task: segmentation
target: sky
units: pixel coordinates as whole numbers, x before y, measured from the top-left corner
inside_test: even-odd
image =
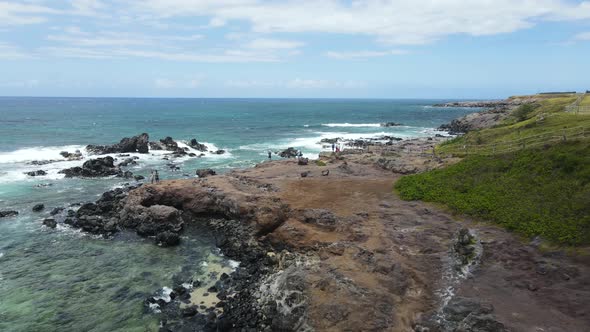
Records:
[[[590,91],[590,1],[552,0],[371,0],[364,1],[308,0],[22,0],[0,1],[0,96],[174,97],[305,98],[496,98],[547,91]]]

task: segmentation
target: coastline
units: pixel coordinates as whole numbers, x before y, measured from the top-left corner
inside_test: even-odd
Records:
[[[582,277],[590,272],[585,262],[577,262],[560,252],[543,252],[534,244],[524,244],[519,237],[495,226],[457,217],[431,204],[401,201],[393,192],[393,183],[403,175],[427,171],[458,162],[458,158],[437,155],[432,148],[449,137],[436,136],[398,141],[394,139],[370,139],[348,140],[353,148],[337,153],[321,153],[318,159],[301,163],[294,159],[263,162],[251,168],[232,170],[219,176],[206,171],[203,178],[166,180],[159,183],[109,191],[96,202],[83,205],[71,218],[71,225],[90,233],[107,235],[128,230],[153,239],[161,246],[174,245],[185,226],[196,225],[206,228],[214,234],[216,245],[224,256],[240,263],[232,272],[224,270],[208,288],[194,280],[175,280],[164,301],[161,294],[145,299],[146,310],[159,309],[162,332],[189,329],[213,331],[245,330],[338,331],[342,330],[443,331],[480,326],[499,331],[509,330],[524,331],[529,327],[583,329],[588,323],[587,308],[571,312],[570,307],[590,308],[587,296],[575,301],[575,294],[590,292]],[[462,123],[481,123],[480,119],[500,111],[493,109],[457,119]],[[200,306],[199,294],[210,299]]]

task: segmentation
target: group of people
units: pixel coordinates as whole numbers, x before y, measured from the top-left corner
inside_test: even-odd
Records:
[[[151,184],[158,183],[160,182],[159,174],[157,170],[153,170],[151,171],[150,180]]]

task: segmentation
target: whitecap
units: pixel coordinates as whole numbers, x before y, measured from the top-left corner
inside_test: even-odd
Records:
[[[363,123],[359,124],[345,123],[329,123],[325,124],[322,124],[322,126],[329,127],[381,127],[381,124],[379,123]]]

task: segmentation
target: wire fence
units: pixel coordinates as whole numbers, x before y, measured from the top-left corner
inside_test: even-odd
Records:
[[[590,94],[586,93],[587,94],[582,94],[571,104],[565,107],[565,111],[570,113],[579,114],[590,114],[590,104],[588,105],[582,105],[583,102],[585,98],[586,98],[590,99]]]

